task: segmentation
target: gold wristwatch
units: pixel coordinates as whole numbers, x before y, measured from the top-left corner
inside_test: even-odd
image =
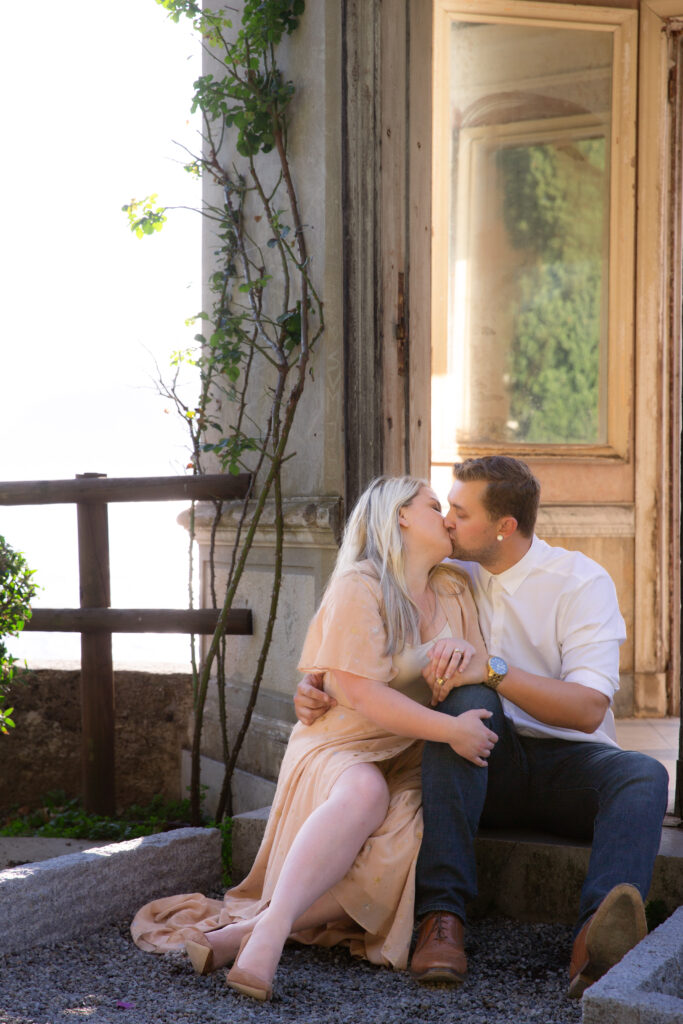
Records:
[[[497,690],[508,671],[508,666],[503,658],[495,656],[488,658],[487,666],[488,670],[487,677],[484,681],[486,685],[495,690]]]

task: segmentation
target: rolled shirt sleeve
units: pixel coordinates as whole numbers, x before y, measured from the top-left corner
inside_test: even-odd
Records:
[[[557,619],[558,643],[561,660],[561,679],[595,689],[607,696],[611,704],[619,685],[619,648],[626,636],[624,621],[619,611],[615,587],[610,577],[603,573],[590,579],[560,602]]]

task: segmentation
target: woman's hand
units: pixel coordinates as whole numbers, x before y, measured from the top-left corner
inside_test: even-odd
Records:
[[[436,642],[428,652],[429,662],[422,673],[432,692],[432,706],[436,706],[455,686],[462,685],[457,675],[464,672],[476,652],[474,646],[462,638],[447,638]]]
[[[484,720],[490,718],[493,713],[485,709],[472,709],[452,718],[454,735],[449,741],[451,748],[461,756],[478,766],[486,767],[488,758],[499,737],[484,724]]]

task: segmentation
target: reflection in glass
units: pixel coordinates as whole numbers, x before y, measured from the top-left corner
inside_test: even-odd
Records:
[[[610,86],[612,37],[602,32],[508,25],[453,22],[450,79],[452,150],[449,234],[449,283],[447,339],[441,350],[435,338],[434,365],[434,456],[457,445],[500,444],[593,444],[606,442]],[[456,404],[456,422],[437,411],[452,408]]]
[[[578,139],[572,144],[503,148],[497,154],[503,197],[503,218],[511,246],[526,256],[517,273],[516,307],[512,312],[506,383],[509,396],[508,440],[532,442],[594,442],[600,437],[599,404],[603,224],[605,217],[605,139]]]

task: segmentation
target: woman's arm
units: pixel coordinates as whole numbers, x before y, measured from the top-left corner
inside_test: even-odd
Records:
[[[419,739],[448,743],[458,754],[480,766],[486,766],[486,760],[497,739],[497,735],[487,728],[483,720],[490,717],[491,713],[483,709],[477,709],[453,716],[426,708],[382,682],[368,679],[335,669],[335,677],[350,706],[375,724],[397,735]]]

